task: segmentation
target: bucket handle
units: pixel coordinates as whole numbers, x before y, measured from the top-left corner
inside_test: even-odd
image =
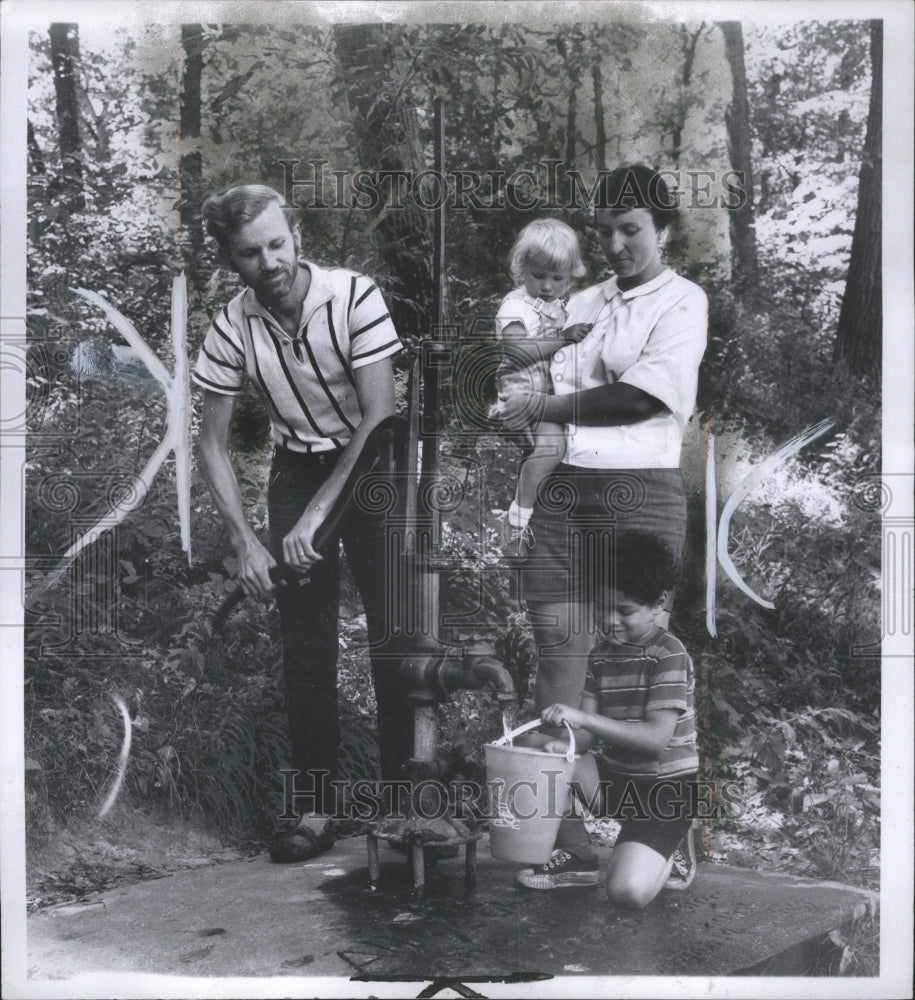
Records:
[[[526,732],[539,727],[543,724],[541,719],[536,719],[522,725],[494,741],[493,745],[500,746],[509,745],[513,742],[514,738]],[[576,747],[574,735],[572,728],[565,720],[563,723],[568,731],[569,737],[569,748],[566,754],[566,758],[568,762],[574,762],[576,754]]]

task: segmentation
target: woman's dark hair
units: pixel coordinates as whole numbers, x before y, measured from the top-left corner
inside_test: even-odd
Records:
[[[617,212],[625,212],[638,208],[650,210],[656,231],[664,230],[678,215],[678,202],[660,173],[645,165],[622,165],[600,177],[595,204],[595,209],[607,209]]]
[[[276,190],[264,185],[241,185],[208,197],[202,207],[202,217],[208,234],[216,240],[223,252],[228,252],[230,238],[244,225],[256,218],[272,204],[278,204],[292,233],[298,223],[295,211]]]
[[[642,605],[653,606],[665,591],[673,590],[680,576],[679,561],[664,542],[654,535],[643,532],[630,531],[620,533],[615,537],[613,549],[614,572],[608,582],[610,586]]]

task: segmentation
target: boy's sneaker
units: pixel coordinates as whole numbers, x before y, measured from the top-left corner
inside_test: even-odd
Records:
[[[529,868],[525,868],[516,873],[516,880],[519,884],[528,888],[549,890],[559,888],[598,884],[600,877],[599,863],[597,858],[583,859],[576,857],[561,849],[555,849],[547,863]]]
[[[670,874],[662,890],[669,891],[681,891],[687,889],[693,882],[696,872],[696,862],[694,836],[694,830],[691,826],[673,855],[673,863]]]

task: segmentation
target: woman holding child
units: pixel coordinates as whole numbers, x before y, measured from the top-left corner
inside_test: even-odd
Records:
[[[510,429],[560,424],[565,427],[565,454],[560,464],[540,483],[532,515],[526,523],[527,541],[522,586],[540,654],[535,693],[538,710],[556,702],[576,704],[583,686],[585,660],[597,636],[593,601],[602,582],[611,580],[613,534],[625,530],[647,531],[663,539],[678,559],[683,552],[687,506],[679,467],[682,433],[695,405],[699,366],[707,338],[707,298],[701,288],[664,266],[660,257],[667,227],[676,215],[676,204],[662,177],[645,166],[622,166],[604,177],[597,196],[596,225],[600,246],[615,275],[570,297],[566,326],[588,331],[580,341],[567,343],[551,355],[552,395],[515,382],[500,393],[499,418]]]
[[[649,690],[657,682],[654,653],[635,671],[650,693],[637,710],[631,706],[620,716],[611,706],[626,694],[612,695],[617,649],[595,669],[595,649],[624,598],[631,613],[645,615],[645,629],[619,633],[614,641],[641,647],[661,636],[663,648],[679,642],[663,632],[675,573],[685,541],[686,503],[679,467],[682,432],[694,408],[699,368],[707,338],[707,299],[701,288],[664,266],[660,256],[668,225],[676,215],[676,203],[662,177],[646,166],[623,166],[603,178],[598,190],[595,219],[599,243],[614,276],[571,297],[565,325],[576,330],[550,357],[552,393],[516,383],[501,386],[497,417],[512,431],[556,424],[565,428],[565,455],[538,485],[533,511],[524,526],[525,556],[521,573],[522,587],[540,656],[535,684],[535,704],[545,723],[555,727],[564,721],[587,734],[585,742],[604,743],[603,757],[627,767],[640,758],[655,777],[683,781],[695,772],[695,733],[692,723],[692,664],[679,646],[676,704],[653,700]],[[607,892],[625,905],[645,905],[668,880],[676,846],[690,826],[681,816],[675,825],[636,822],[623,851],[616,850]],[[653,538],[672,561],[665,585],[639,599],[616,584],[632,575],[615,540],[632,533]],[[566,822],[567,849],[556,851],[549,864],[519,874],[520,883],[536,889],[597,882],[596,862]],[[675,747],[690,743],[690,760],[679,760]],[[561,731],[545,729],[542,741]]]

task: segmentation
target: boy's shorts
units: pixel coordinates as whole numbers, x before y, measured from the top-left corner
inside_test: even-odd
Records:
[[[621,827],[616,843],[634,842],[646,845],[667,859],[672,855],[689,828],[698,810],[696,773],[676,777],[639,780],[611,771],[598,755],[596,759],[602,792],[599,816],[614,818]]]

